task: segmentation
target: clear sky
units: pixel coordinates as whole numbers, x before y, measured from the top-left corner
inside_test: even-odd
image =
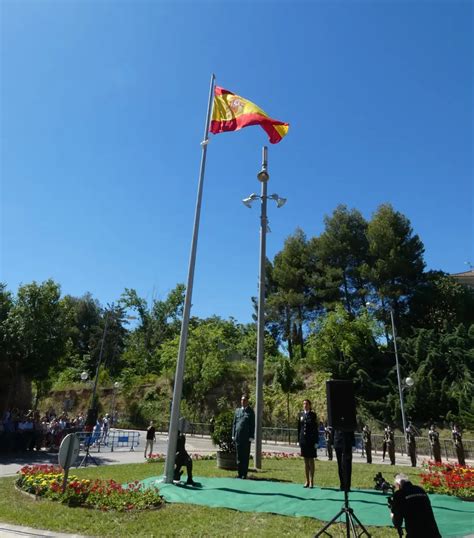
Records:
[[[63,292],[78,296],[89,291],[104,304],[118,299],[125,287],[135,288],[145,299],[163,298],[178,282],[186,282],[202,139],[211,72],[216,74],[217,84],[257,103],[272,117],[291,123],[289,135],[279,144],[269,147],[270,190],[289,199],[284,208],[269,205],[268,257],[281,250],[284,240],[300,226],[310,237],[323,231],[323,219],[341,203],[360,210],[368,219],[380,204],[388,202],[407,216],[425,244],[427,268],[455,272],[466,271],[465,260],[473,261],[473,10],[471,2],[392,1],[214,2],[1,0],[1,278],[14,293],[20,284],[52,278],[61,284]],[[260,188],[256,176],[266,135],[259,127],[252,127],[233,133],[210,135],[192,314],[232,316],[246,323],[252,316],[251,296],[257,294],[259,239],[259,208],[246,209],[240,200]]]

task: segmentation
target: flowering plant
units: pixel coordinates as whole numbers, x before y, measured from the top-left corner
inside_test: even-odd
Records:
[[[278,460],[283,459],[291,459],[300,458],[299,454],[295,453],[279,452],[262,452],[262,457],[266,459],[274,459]]]
[[[423,469],[421,475],[421,484],[428,493],[438,493],[456,496],[466,498],[474,498],[474,468],[468,465],[464,466],[452,463],[437,463],[433,461],[423,462]]]
[[[111,479],[107,480],[95,479],[97,480],[80,479],[74,475],[69,476],[64,493],[63,489],[63,475],[60,467],[51,465],[26,465],[19,471],[20,475],[16,483],[20,489],[38,496],[61,502],[70,506],[81,506],[99,509],[105,511],[109,510],[126,511],[137,509],[145,509],[160,506],[163,502],[157,488],[144,489],[138,480],[123,486]]]
[[[216,458],[216,454],[200,454],[194,453],[190,455],[193,461],[204,460],[215,460]],[[161,462],[165,461],[167,455],[158,453],[156,454],[152,454],[147,458],[147,462],[150,463],[154,463]]]

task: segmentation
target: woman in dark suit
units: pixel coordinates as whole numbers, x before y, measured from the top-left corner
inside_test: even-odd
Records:
[[[318,426],[316,414],[311,409],[311,404],[310,400],[306,399],[303,402],[303,412],[300,413],[298,419],[298,438],[302,457],[304,458],[305,466],[305,473],[306,481],[304,487],[307,488],[313,488],[315,465],[314,458],[316,458],[316,444],[318,440]]]

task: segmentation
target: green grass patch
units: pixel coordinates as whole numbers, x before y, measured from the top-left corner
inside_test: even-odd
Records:
[[[0,479],[0,521],[44,529],[98,536],[232,536],[236,534],[258,536],[311,536],[325,524],[312,518],[290,517],[260,513],[251,514],[227,509],[175,504],[167,504],[158,510],[122,513],[112,512],[103,513],[95,510],[80,508],[72,508],[47,500],[36,501],[13,489],[15,477]],[[111,478],[120,483],[128,482],[162,474],[164,465],[159,463],[151,464],[139,464],[92,467],[73,471],[79,478]],[[353,464],[352,487],[363,488],[373,488],[373,475],[380,471],[390,483],[395,473],[402,471],[411,476],[414,483],[419,483],[419,470],[404,467],[381,465]],[[302,460],[280,460],[264,459],[263,470],[257,473],[258,478],[284,480],[300,483],[304,483],[304,469]],[[322,487],[336,487],[338,483],[336,462],[316,461],[315,484]],[[194,472],[197,476],[231,476],[235,473],[217,469],[215,461],[195,461]],[[373,537],[397,537],[395,529],[371,527],[370,531]],[[335,536],[345,536],[345,527],[340,524],[337,532],[331,532]]]

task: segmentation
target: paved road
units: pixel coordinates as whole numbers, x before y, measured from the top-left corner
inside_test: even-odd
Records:
[[[39,452],[27,452],[0,456],[0,476],[14,476],[23,465],[42,464],[42,463],[57,464],[58,460],[57,453]],[[132,452],[128,448],[116,449],[112,452],[103,446],[99,454],[96,449],[90,451],[92,455],[99,465],[107,465],[133,463],[140,463],[145,461],[143,450],[143,441],[145,437],[145,432],[140,432],[141,444]],[[189,453],[206,454],[216,453],[216,448],[208,437],[192,437],[187,435],[186,447]],[[293,445],[269,443],[264,443],[261,448],[265,452],[275,452],[298,453],[300,449]],[[153,453],[166,454],[168,438],[166,434],[158,434]],[[408,457],[397,455],[397,465],[409,465]],[[353,463],[364,463],[366,459],[361,457],[360,453],[354,453]],[[381,461],[381,453],[373,455],[373,463],[389,463]],[[318,459],[327,460],[324,449],[318,451]]]

